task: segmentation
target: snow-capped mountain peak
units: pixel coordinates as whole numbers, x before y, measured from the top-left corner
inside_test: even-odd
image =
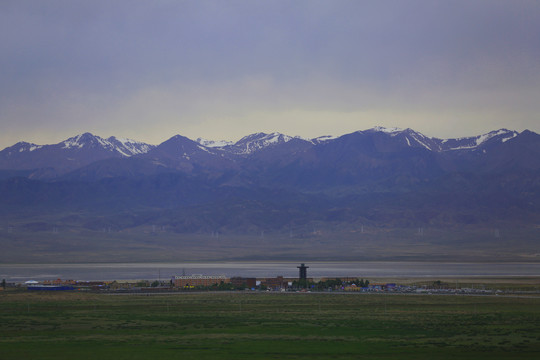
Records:
[[[508,140],[517,136],[518,132],[505,129],[499,129],[501,130],[492,131],[486,134],[482,135],[476,137],[476,144],[479,146],[485,143],[491,139],[494,138],[498,137],[500,138],[502,142],[506,142]]]
[[[154,146],[134,140],[126,138],[119,138],[112,136],[107,139],[106,141],[114,146],[115,150],[123,155],[127,157],[135,155],[142,154],[146,153],[156,146]]]
[[[257,133],[249,135],[244,137],[234,144],[234,146],[236,149],[236,153],[241,154],[250,154],[254,152],[265,148],[271,146],[288,142],[294,138],[290,136],[282,134],[277,132],[274,132],[270,134],[262,133]]]
[[[85,133],[70,138],[60,143],[61,149],[73,149],[92,148],[106,150],[106,151],[119,153],[122,157],[129,157],[134,155],[146,153],[147,152],[154,147],[145,143],[125,138],[118,138],[114,136],[105,139],[90,133]]]
[[[6,155],[10,157],[15,155],[18,154],[25,153],[29,153],[39,149],[43,147],[43,146],[22,141],[15,144],[14,145],[3,150],[6,154]]]
[[[400,133],[404,131],[405,130],[397,127],[388,127],[390,128],[380,126],[376,126],[372,128],[365,131],[368,132],[381,132],[389,134],[395,134]]]
[[[494,141],[505,142],[517,136],[519,133],[515,131],[511,131],[506,129],[500,129],[484,134],[473,137],[469,137],[453,139],[446,139],[441,141],[441,151],[468,150],[473,150],[477,148],[485,145]]]
[[[505,142],[517,136],[518,132],[505,129],[496,130],[488,133],[472,137],[459,138],[453,139],[445,139],[431,138],[424,135],[409,128],[405,129],[395,127],[387,128],[378,126],[361,132],[366,134],[373,133],[383,133],[400,140],[410,147],[419,147],[424,148],[430,151],[474,150],[494,141],[498,141]]]
[[[430,151],[434,151],[439,150],[435,140],[424,135],[409,128],[405,129],[400,128],[396,127],[386,128],[387,127],[376,126],[376,127],[360,132],[365,134],[376,133],[382,133],[394,138],[398,139],[403,144],[409,147],[425,148],[425,149]]]
[[[99,137],[97,137],[89,133],[85,133],[69,138],[61,143],[63,149],[82,148],[85,146],[96,142]]]
[[[430,151],[438,151],[439,147],[434,139],[428,137],[420,133],[408,128],[408,129],[401,131],[400,134],[404,137],[410,147],[422,147]],[[394,136],[394,134],[391,135]]]
[[[16,150],[20,152],[24,152],[26,151],[31,152],[41,148],[42,146],[31,143],[25,142],[21,142],[17,144],[16,145],[18,149]]]

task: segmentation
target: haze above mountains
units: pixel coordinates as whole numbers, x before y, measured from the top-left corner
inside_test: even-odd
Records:
[[[116,137],[103,138],[87,133],[73,137],[55,145],[39,145],[21,142],[0,151],[0,190],[3,227],[33,233],[50,233],[60,228],[76,233],[87,231],[129,232],[136,231],[154,232],[156,228],[171,234],[212,234],[250,236],[259,239],[260,235],[301,239],[346,238],[369,229],[447,229],[468,228],[487,233],[495,228],[530,229],[520,239],[530,245],[535,245],[540,218],[540,135],[530,131],[519,132],[503,129],[477,136],[458,139],[440,139],[427,137],[411,129],[376,128],[338,136],[307,139],[275,133],[258,133],[247,136],[235,143],[200,139],[192,140],[177,134],[158,146]]]

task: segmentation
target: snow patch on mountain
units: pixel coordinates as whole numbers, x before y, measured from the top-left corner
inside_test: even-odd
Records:
[[[502,140],[503,143],[516,137],[517,135],[518,137],[518,133],[517,132],[513,132],[512,135],[512,136],[504,138]]]
[[[232,145],[235,143],[231,141],[221,140],[215,141],[202,138],[198,138],[197,137],[196,142],[203,146],[213,148],[218,148]]]
[[[30,152],[34,151],[43,147],[44,146],[33,144],[34,143],[23,142],[19,142],[12,148],[18,148],[18,152]]]
[[[209,151],[206,147],[199,145],[196,146],[199,148],[199,149],[211,154],[213,154],[213,153]]]
[[[405,138],[407,142],[408,146],[412,146],[410,141],[407,136],[406,138],[405,136]]]
[[[309,141],[313,144],[317,144],[322,143],[329,141],[334,140],[338,138],[338,136],[329,135],[326,135],[322,136],[308,140]]]
[[[412,131],[411,131],[409,135],[419,144],[428,150],[433,151],[433,148],[428,145],[427,143],[430,139],[421,134],[416,133]],[[409,144],[411,147],[410,143]]]
[[[496,136],[503,135],[507,133],[509,131],[503,130],[497,130],[499,131],[494,131],[489,133],[478,136],[475,140],[476,141],[476,145],[478,146],[484,143],[488,140]]]

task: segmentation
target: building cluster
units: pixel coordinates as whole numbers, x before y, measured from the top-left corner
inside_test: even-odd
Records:
[[[180,276],[175,276],[172,280],[172,285],[177,288],[186,288],[209,287],[230,284],[232,288],[239,289],[251,289],[260,288],[278,290],[287,289],[293,286],[294,282],[298,280],[298,283],[307,283],[307,267],[304,263],[298,266],[299,271],[299,278],[284,278],[282,275],[274,278],[266,278],[258,279],[254,278],[236,277],[228,278],[224,275],[213,276],[209,275],[196,274],[189,276],[184,275]]]
[[[347,277],[343,278],[307,278],[307,266],[300,264],[298,277],[285,277],[281,276],[264,278],[244,277],[228,277],[224,275],[205,275],[201,274],[174,276],[169,280],[127,280],[99,281],[51,280],[39,281],[30,280],[23,283],[8,283],[3,279],[0,291],[10,288],[19,288],[23,286],[32,291],[72,290],[81,291],[150,292],[171,292],[189,290],[255,290],[278,291],[316,291],[371,292],[382,292],[442,294],[500,294],[504,292],[499,289],[486,289],[483,285],[479,288],[458,288],[458,284],[452,286],[439,280],[432,283],[420,285],[398,285],[394,283],[371,283],[367,280]],[[528,290],[507,290],[503,293],[523,294],[538,293],[538,290],[534,291]]]
[[[185,275],[179,276],[175,276],[172,280],[172,285],[176,288],[183,288],[188,289],[224,285],[228,284],[231,288],[238,289],[254,289],[259,288],[284,289],[291,286],[293,281],[298,279],[285,278],[281,276],[273,278],[263,278],[259,279],[251,277],[233,277],[229,278],[224,275],[216,275],[218,276],[195,274],[189,276]]]
[[[281,276],[261,278],[247,277],[228,277],[224,275],[207,275],[199,274],[174,276],[170,281],[125,280],[115,281],[86,281],[64,280],[59,279],[40,282],[28,280],[25,284],[29,290],[81,290],[142,291],[152,292],[184,290],[200,290],[204,289],[213,290],[261,290],[278,291],[297,290],[301,289],[319,291],[323,290],[328,291],[338,290],[343,291],[377,291],[390,289],[395,284],[377,284],[367,287],[367,281],[349,278],[340,279],[326,278],[307,278],[307,271],[308,267],[303,264],[298,266],[299,272],[299,277],[285,277]]]
[[[184,275],[180,276],[175,276],[172,281],[174,286],[183,288],[204,287],[213,286],[211,285],[227,284],[231,282],[230,279],[223,275],[214,276],[210,275],[194,274],[195,275],[188,276]]]

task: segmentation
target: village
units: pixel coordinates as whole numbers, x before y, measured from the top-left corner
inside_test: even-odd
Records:
[[[444,282],[440,280],[401,284],[394,282],[373,282],[357,277],[307,277],[307,271],[308,267],[301,263],[298,277],[285,277],[281,276],[260,278],[235,276],[194,274],[190,275],[175,275],[171,279],[137,280],[85,281],[57,279],[40,281],[30,280],[18,283],[7,283],[3,279],[0,291],[8,288],[32,291],[78,291],[85,292],[149,294],[162,294],[184,292],[237,291],[294,292],[340,292],[385,293],[442,294],[469,294],[486,295],[538,293],[538,289],[527,289],[505,288],[501,286],[496,288],[471,284],[467,286],[463,284]]]

